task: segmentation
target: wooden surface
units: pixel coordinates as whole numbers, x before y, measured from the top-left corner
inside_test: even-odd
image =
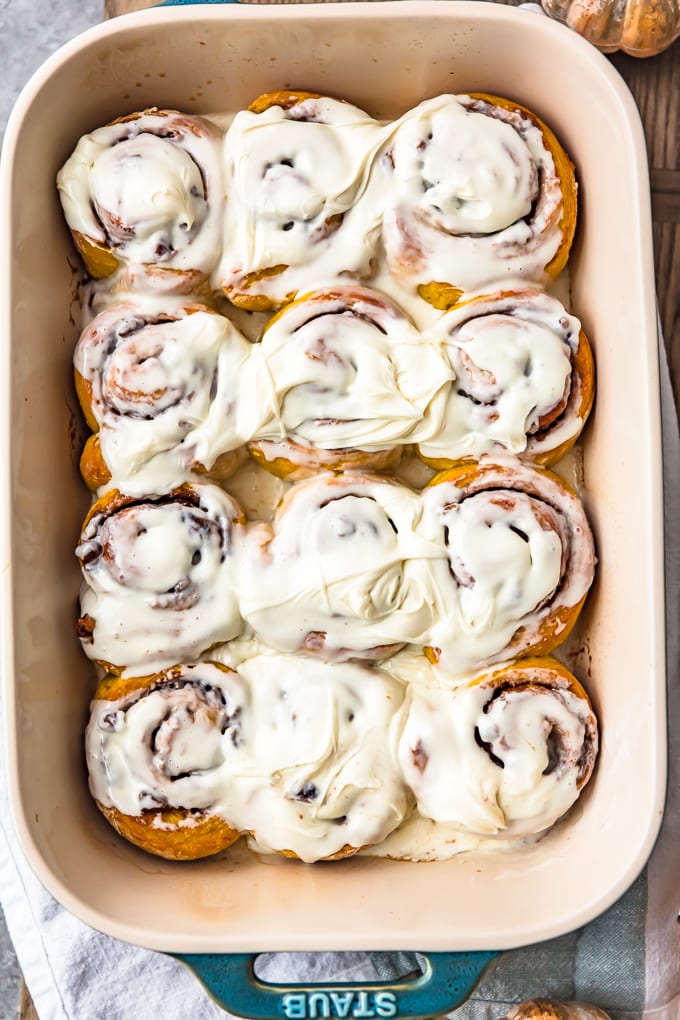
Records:
[[[628,84],[640,110],[647,143],[651,182],[655,264],[660,315],[676,401],[680,407],[680,39],[670,49],[656,57],[639,60],[621,53],[613,54],[610,58]],[[104,0],[104,16],[108,18],[157,5],[152,0]],[[39,1020],[24,985],[22,991],[19,1020]],[[517,6],[522,0],[499,0]]]
[[[24,983],[22,985],[19,1010],[19,1016],[18,1020],[39,1020],[29,993]]]

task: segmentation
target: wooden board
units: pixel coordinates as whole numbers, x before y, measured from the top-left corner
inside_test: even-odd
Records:
[[[610,58],[628,84],[639,108],[646,137],[651,179],[655,262],[659,308],[676,403],[680,407],[680,39],[664,53],[641,61],[618,52]],[[104,0],[104,16],[108,18],[157,5],[155,0]],[[38,1020],[27,989],[23,985],[19,1020]],[[522,0],[500,0],[516,7]],[[256,4],[264,0],[248,0]]]

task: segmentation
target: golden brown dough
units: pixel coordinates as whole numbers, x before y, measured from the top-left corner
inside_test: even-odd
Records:
[[[114,703],[115,715],[123,715],[150,693],[162,691],[166,700],[164,717],[159,718],[159,725],[149,733],[150,746],[148,752],[161,777],[168,765],[161,760],[161,754],[154,744],[158,727],[173,725],[172,718],[175,712],[178,727],[190,725],[187,721],[203,713],[215,726],[219,725],[220,704],[214,693],[216,676],[233,672],[217,662],[188,667],[180,666],[144,677],[126,678],[107,676],[99,684],[91,707],[92,719],[89,730],[96,733],[98,716],[112,714],[111,703]],[[218,815],[209,810],[192,810],[170,804],[153,809],[142,810],[138,815],[127,815],[113,805],[107,806],[95,800],[102,814],[122,837],[149,853],[173,860],[194,860],[221,852],[239,839],[239,832]],[[90,753],[87,761],[92,772],[101,763]],[[150,791],[160,803],[166,798],[163,793]],[[101,751],[101,762],[106,769],[106,751]],[[96,742],[88,740],[89,752]],[[181,697],[176,706],[173,698]]]

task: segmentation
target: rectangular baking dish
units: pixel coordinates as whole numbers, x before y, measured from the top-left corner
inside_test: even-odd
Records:
[[[407,2],[401,3],[159,9],[131,15],[97,27],[67,45],[45,64],[25,89],[7,131],[2,180],[3,505],[2,509],[3,675],[12,809],[22,845],[36,873],[57,899],[89,924],[117,937],[158,950],[199,953],[277,950],[415,949],[436,951],[507,948],[551,937],[581,925],[611,904],[636,877],[651,849],[661,819],[665,777],[663,553],[659,398],[651,227],[644,139],[633,99],[606,59],[577,36],[546,18],[489,3]],[[77,270],[54,186],[54,176],[81,134],[122,114],[154,105],[200,113],[244,107],[260,92],[293,86],[348,98],[378,117],[390,117],[440,91],[484,91],[511,97],[533,109],[553,127],[578,166],[581,216],[571,266],[572,304],[594,344],[598,370],[597,406],[584,440],[584,497],[596,535],[601,565],[569,660],[589,687],[602,723],[602,750],[597,774],[570,817],[536,845],[509,853],[461,855],[448,862],[423,864],[359,858],[330,865],[305,866],[236,849],[224,859],[177,865],[149,857],[119,840],[98,813],[87,792],[81,744],[92,672],[73,635],[79,572],[72,552],[88,502],[73,453],[74,403],[71,374]]]

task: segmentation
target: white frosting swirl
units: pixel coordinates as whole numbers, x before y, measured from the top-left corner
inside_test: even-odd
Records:
[[[441,652],[441,663],[449,672],[459,674],[538,646],[544,633],[556,636],[565,628],[568,611],[584,597],[593,580],[595,559],[592,536],[581,503],[554,474],[527,467],[510,457],[480,460],[474,480],[464,478],[458,483],[444,481],[427,488],[423,494],[423,530],[431,541],[438,542],[444,555],[437,576],[439,599],[428,642]]]
[[[526,145],[510,125],[469,110],[452,96],[423,104],[402,118],[391,149],[391,158],[394,164],[393,185],[398,196],[414,196],[419,215],[448,234],[486,234],[503,230],[528,214],[538,191],[537,168]]]
[[[241,741],[231,756],[238,804],[232,812],[240,828],[251,831],[259,846],[274,850],[289,850],[307,862],[339,853],[346,847],[357,848],[380,841],[401,822],[411,804],[396,763],[389,754],[386,736],[389,725],[403,698],[403,688],[382,671],[350,663],[325,663],[303,657],[266,655],[244,662],[238,671],[250,684],[252,710],[242,721]]]
[[[153,496],[138,500],[121,497],[97,507],[83,530],[76,552],[81,561],[85,584],[81,593],[81,622],[79,630],[87,656],[96,660],[147,672],[204,652],[208,647],[236,636],[241,631],[241,619],[234,591],[235,570],[234,547],[243,527],[235,522],[242,514],[236,503],[216,485],[196,484],[163,497]]]
[[[275,440],[288,438],[323,450],[345,449],[380,450],[427,435],[434,436],[440,428],[443,402],[451,372],[437,347],[420,334],[392,302],[365,288],[340,286],[309,294],[285,308],[265,331],[261,343],[253,349],[244,385],[250,389],[263,422],[253,433],[253,438]]]
[[[115,701],[98,700],[92,701],[90,721],[86,733],[86,750],[91,792],[104,807],[115,807],[125,815],[136,816],[144,810],[183,808],[187,810],[212,810],[221,797],[224,783],[225,746],[239,741],[240,716],[248,702],[248,691],[238,674],[209,663],[177,666],[167,674],[161,674],[157,681]]]
[[[58,173],[57,182],[68,226],[93,242],[111,249],[116,257],[126,262],[150,264],[164,269],[210,271],[218,260],[221,247],[221,220],[224,197],[220,156],[220,132],[203,119],[171,111],[151,110],[102,127],[81,138],[74,152]]]
[[[427,332],[430,337],[440,339],[455,378],[449,391],[442,429],[418,446],[425,458],[455,460],[503,450],[528,457],[542,455],[577,436],[583,425],[580,377],[573,372],[573,357],[579,346],[580,322],[567,313],[559,301],[537,290],[478,297],[450,310]]]
[[[324,97],[303,99],[286,108],[274,105],[260,113],[239,111],[225,136],[224,150],[230,189],[226,215],[224,255],[216,277],[225,290],[266,296],[279,305],[301,288],[308,289],[310,280],[321,281],[343,275],[368,276],[379,230],[380,202],[375,187],[368,188],[372,157],[382,138],[381,125],[350,104]],[[288,268],[254,282],[248,276],[277,267]]]
[[[239,448],[248,438],[243,421],[246,408],[250,414],[251,402],[244,398],[241,378],[251,347],[229,320],[200,305],[188,305],[175,298],[157,299],[146,297],[132,303],[116,304],[98,315],[82,334],[74,354],[74,368],[91,387],[91,413],[100,428],[99,436],[102,454],[117,487],[129,489],[133,477],[145,472],[150,460],[160,454],[172,451],[167,470],[170,479],[184,476],[193,463],[210,469],[220,454]]]
[[[403,486],[378,478],[349,473],[343,476],[320,475],[294,486],[283,499],[271,528],[264,524],[252,528],[247,549],[248,566],[239,573],[238,592],[243,616],[265,642],[279,650],[293,652],[303,648],[333,657],[383,656],[404,642],[422,642],[429,631],[435,597],[430,574],[430,557],[441,557],[441,548],[423,538],[418,529],[421,507],[420,497]]]
[[[573,805],[592,767],[597,748],[595,719],[586,700],[551,675],[551,670],[519,665],[514,672],[524,677],[515,686],[482,679],[452,690],[411,687],[399,722],[398,757],[404,775],[416,798],[419,813],[428,819],[482,835],[526,836],[547,829]]]
[[[540,127],[519,110],[508,111],[491,102],[466,96],[444,95],[425,101],[395,122],[380,163],[384,174],[385,204],[383,236],[388,264],[393,273],[414,283],[444,282],[466,290],[509,275],[542,282],[544,270],[558,250],[563,234],[559,220],[562,198],[560,181]]]

